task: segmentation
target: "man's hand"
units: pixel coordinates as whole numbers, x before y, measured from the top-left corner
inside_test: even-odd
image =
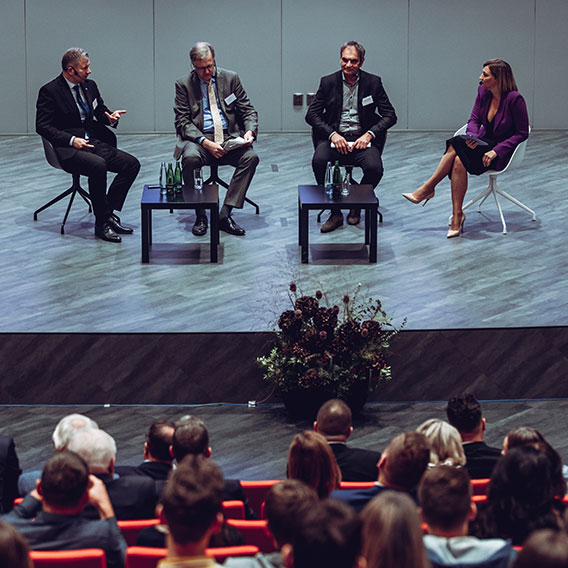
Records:
[[[206,138],[202,141],[202,146],[216,158],[219,159],[224,156],[227,152],[221,145],[210,140]]]
[[[72,143],[72,146],[77,149],[90,148],[94,148],[94,145],[90,144],[89,140],[83,138],[77,137],[75,137]]]
[[[251,145],[254,141],[254,136],[253,132],[249,130],[249,131],[246,132],[243,137],[246,142]]]
[[[490,165],[491,163],[497,156],[496,152],[493,150],[491,150],[484,154],[482,161],[484,166],[486,167]]]
[[[124,110],[116,110],[111,114],[109,114],[109,113],[105,111],[105,116],[107,117],[111,124],[116,124],[119,120],[122,114],[124,114],[128,111]]]
[[[347,154],[350,150],[347,142],[345,138],[338,133],[334,133],[331,138],[330,142],[334,144],[335,147],[340,154]]]
[[[89,482],[88,491],[89,503],[95,507],[99,513],[100,519],[107,519],[115,516],[115,513],[111,503],[105,486],[102,480],[91,474],[89,477]]]
[[[366,133],[359,137],[354,143],[350,150],[351,151],[355,149],[357,150],[361,150],[366,149],[368,145],[372,140],[372,136],[370,133],[366,132]]]

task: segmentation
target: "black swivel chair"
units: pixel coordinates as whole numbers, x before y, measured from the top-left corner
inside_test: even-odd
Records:
[[[204,181],[204,185],[213,184],[215,183],[227,189],[228,189],[229,185],[223,180],[219,177],[218,170],[218,164],[210,164],[210,175],[208,179]],[[247,197],[245,197],[245,201],[254,207],[258,216],[259,213],[259,206],[253,201]]]
[[[93,212],[89,194],[80,185],[80,174],[72,174],[72,186],[34,212],[34,221],[37,221],[37,217],[40,212],[46,209],[70,195],[70,199],[61,225],[61,234],[65,234],[64,227],[67,219],[76,194],[78,193],[89,206],[89,213]],[[55,150],[51,143],[43,137],[41,137],[44,149],[46,159],[52,167],[65,171],[61,165]]]

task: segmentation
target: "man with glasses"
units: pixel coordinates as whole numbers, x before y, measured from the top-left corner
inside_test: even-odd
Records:
[[[193,70],[185,77],[175,83],[175,125],[178,138],[173,158],[182,160],[184,184],[192,186],[194,169],[214,164],[235,166],[235,171],[229,185],[219,217],[219,229],[233,235],[243,236],[246,231],[232,219],[232,208],[242,208],[259,159],[251,145],[257,136],[258,116],[243,87],[237,73],[217,67],[215,63],[215,52],[213,46],[205,42],[199,42],[192,47],[189,54]],[[205,210],[197,209],[195,223],[192,229],[193,234],[201,236],[206,234],[208,223]]]

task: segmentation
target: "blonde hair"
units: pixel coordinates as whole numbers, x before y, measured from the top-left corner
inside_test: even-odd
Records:
[[[441,463],[446,465],[463,466],[466,464],[466,459],[462,444],[462,440],[458,430],[445,421],[436,419],[429,419],[423,423],[417,428],[417,432],[422,433],[427,439],[430,445],[430,462],[435,465]]]

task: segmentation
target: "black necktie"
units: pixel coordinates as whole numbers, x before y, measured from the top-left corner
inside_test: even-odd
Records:
[[[79,85],[75,85],[73,88],[74,92],[75,91],[77,102],[82,109],[84,113],[85,117],[85,121],[86,121],[90,120],[91,116],[90,109],[89,107],[83,99],[81,95]]]

